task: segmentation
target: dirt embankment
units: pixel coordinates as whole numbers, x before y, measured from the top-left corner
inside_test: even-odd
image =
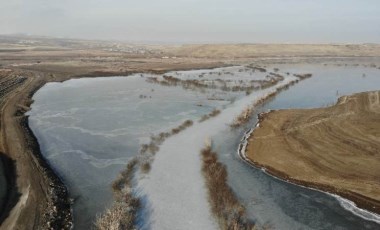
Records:
[[[246,150],[246,155],[250,161],[258,166],[266,168],[268,172],[280,178],[340,195],[355,202],[359,207],[364,208],[373,212],[380,213],[380,95],[380,91],[360,93],[350,96],[341,97],[336,105],[326,108],[302,110],[285,110],[275,111],[259,116],[260,124],[249,138]]]
[[[52,228],[69,229],[72,224],[70,205],[66,189],[62,182],[55,174],[44,159],[40,153],[38,142],[31,131],[28,126],[28,119],[24,114],[31,102],[30,98],[37,89],[44,84],[42,77],[31,76],[27,77],[13,72],[7,80],[18,83],[12,85],[12,89],[3,94],[1,106],[1,148],[5,155],[14,160],[16,168],[14,173],[7,171],[8,181],[16,180],[16,184],[10,184],[10,188],[8,191],[8,202],[5,207],[5,211],[2,215],[3,222],[0,229],[27,229],[42,228],[47,229]],[[6,82],[2,81],[2,88],[8,88]],[[14,81],[11,79],[18,79],[21,77],[25,81]]]

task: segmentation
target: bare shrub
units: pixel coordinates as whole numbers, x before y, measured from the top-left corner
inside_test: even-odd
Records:
[[[214,117],[220,114],[222,112],[220,110],[214,109],[209,115],[210,117]]]
[[[248,106],[235,118],[230,126],[234,128],[238,127],[247,122],[248,122],[252,115],[253,111],[253,107],[252,106]]]
[[[266,72],[266,69],[262,67],[257,66],[252,68],[255,70],[258,70],[260,72]]]
[[[122,170],[116,180],[112,184],[113,193],[115,198],[115,202],[111,208],[105,211],[102,215],[98,216],[94,224],[95,229],[102,230],[110,229],[115,230],[124,230],[135,229],[135,224],[138,210],[140,209],[141,203],[140,198],[132,193],[133,187],[133,178],[136,166],[138,163],[142,173],[149,173],[153,159],[153,155],[159,150],[159,145],[163,143],[165,139],[193,125],[193,120],[187,120],[170,132],[163,132],[155,136],[151,136],[151,140],[149,144],[142,144],[139,153],[139,158],[135,157],[129,162],[124,170]],[[154,78],[149,80],[155,81]]]
[[[185,80],[171,76],[163,75],[163,80],[160,80],[156,77],[149,77],[145,80],[150,83],[154,83],[159,84],[163,86],[182,86],[182,88],[189,90],[199,91],[204,93],[206,89],[219,89],[223,91],[232,92],[236,92],[240,91],[245,92],[248,96],[252,91],[260,89],[264,89],[272,86],[283,80],[284,78],[283,76],[277,73],[271,73],[267,75],[265,80],[253,80],[246,82],[250,85],[242,85],[243,81],[240,79],[240,85],[229,86],[226,84],[232,80],[224,80],[219,78],[214,80],[206,80],[212,83],[207,83],[203,80],[195,79],[187,79]],[[267,72],[267,69],[257,66],[248,66],[248,68],[262,72]],[[223,74],[228,74],[231,72],[226,72]],[[245,69],[241,69],[239,71],[241,72]],[[221,76],[221,73],[217,74]]]
[[[127,164],[125,169],[121,171],[117,179],[112,183],[113,192],[117,194],[114,195],[118,195],[121,191],[122,189],[131,185],[132,183],[133,175],[135,168],[136,164],[137,166],[138,160],[135,158],[134,158]]]
[[[133,214],[129,213],[128,208],[127,206],[119,202],[114,204],[111,208],[105,211],[105,213],[97,217],[95,224],[95,228],[98,230],[121,230],[134,229],[134,219]]]
[[[151,168],[151,163],[149,162],[144,162],[141,166],[141,168],[140,166],[142,172],[145,173],[145,174],[150,172]]]
[[[221,113],[221,111],[217,109],[214,109],[213,111],[208,114],[202,116],[200,120],[198,121],[201,122],[202,122],[209,119],[213,117],[215,117]]]
[[[135,167],[139,161],[135,158],[128,163],[126,167],[119,175],[117,179],[113,182],[112,187],[114,195],[116,200],[110,209],[106,210],[102,215],[98,216],[95,222],[95,229],[102,230],[110,229],[121,230],[134,229],[134,227],[137,216],[138,209],[140,208],[140,199],[132,193],[132,183]]]
[[[148,149],[147,150],[152,154],[156,154],[154,153],[158,152],[159,148],[157,144],[153,142],[150,142],[148,146]]]
[[[206,185],[208,190],[208,197],[211,207],[211,211],[216,218],[221,229],[229,230],[230,229],[254,229],[254,224],[247,220],[245,209],[243,205],[239,202],[234,193],[227,183],[228,174],[225,166],[219,162],[216,152],[212,151],[211,145],[207,145],[201,152],[202,160],[202,173],[206,181]]]
[[[312,74],[311,73],[307,73],[305,74],[294,74],[294,76],[299,78],[301,80],[306,79],[312,77]]]
[[[167,138],[180,132],[193,125],[193,121],[191,120],[186,120],[180,125],[175,128],[174,128],[169,132],[162,132],[157,135],[152,135],[149,144],[145,144],[141,145],[140,152],[140,156],[144,156],[143,161],[140,160],[139,165],[140,163],[140,168],[142,173],[149,173],[151,168],[151,164],[153,160],[153,155],[157,153],[159,151],[159,147]],[[115,182],[117,187],[118,180],[118,178]]]
[[[171,134],[177,134],[181,131],[180,130],[179,128],[173,128],[171,132],[173,133]]]
[[[302,80],[312,77],[312,74],[308,73],[309,74],[294,74],[298,79],[292,81],[277,88],[276,91],[272,92],[268,94],[264,97],[255,102],[252,106],[249,106],[244,109],[241,114],[240,114],[235,118],[230,126],[234,128],[238,127],[246,123],[250,120],[253,113],[253,108],[267,101],[271,98],[275,97],[278,93],[289,88],[289,86],[293,85],[297,83]],[[275,73],[269,73],[271,74],[267,76],[273,76],[268,79],[271,79],[272,83],[267,81],[262,81],[261,79],[261,87],[268,87],[273,85],[280,81],[284,80],[284,77],[282,75]]]
[[[186,121],[182,123],[182,124],[175,128],[173,128],[171,132],[172,132],[172,135],[177,134],[180,132],[193,125],[193,121],[191,120],[186,120]]]

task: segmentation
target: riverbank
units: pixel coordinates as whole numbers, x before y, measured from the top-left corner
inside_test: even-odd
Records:
[[[33,77],[28,77],[24,82],[19,84],[2,98],[1,122],[2,150],[7,157],[14,160],[16,169],[14,173],[7,169],[8,181],[16,181],[16,183],[8,183],[9,186],[7,195],[10,199],[3,205],[6,207],[1,228],[8,229],[18,228],[21,229],[29,229],[34,226],[37,227],[70,229],[72,225],[70,202],[68,198],[67,191],[61,180],[55,174],[41,155],[38,143],[28,126],[28,118],[24,114],[27,110],[31,102],[31,97],[36,90],[43,85],[43,81]],[[10,78],[17,78],[21,76],[19,72],[14,72]],[[9,169],[11,165],[4,167]],[[35,210],[33,213],[29,210]]]
[[[377,180],[378,176],[379,157],[375,150],[379,148],[376,130],[377,125],[376,116],[379,112],[378,92],[357,94],[349,97],[342,97],[335,106],[320,109],[302,110],[282,110],[260,115],[258,126],[252,134],[248,133],[247,146],[241,146],[239,151],[245,153],[246,160],[258,167],[262,168],[271,175],[293,183],[339,195],[354,202],[359,207],[379,214],[380,205],[378,192],[379,184]],[[345,127],[344,130],[338,127]]]
[[[56,212],[56,207],[61,207],[61,203],[53,206],[56,192],[50,193],[57,186],[64,190],[62,182],[55,184],[59,179],[41,156],[38,144],[33,134],[29,129],[27,118],[24,114],[32,102],[31,98],[38,89],[48,82],[60,82],[74,78],[108,76],[126,76],[133,73],[147,72],[152,73],[163,73],[169,71],[219,67],[239,63],[250,63],[259,61],[271,62],[270,57],[274,58],[278,62],[311,62],[328,60],[342,56],[337,50],[332,56],[330,52],[325,52],[314,57],[310,57],[310,52],[292,53],[288,55],[279,51],[262,60],[254,58],[248,54],[229,55],[225,58],[204,58],[202,54],[194,57],[188,55],[178,58],[175,52],[168,54],[170,58],[163,58],[167,53],[157,48],[152,49],[148,47],[146,54],[140,54],[120,52],[109,52],[102,49],[97,50],[93,48],[77,46],[63,50],[59,48],[55,49],[49,46],[49,50],[44,50],[39,47],[34,47],[16,52],[0,52],[0,73],[15,79],[20,76],[25,77],[25,81],[21,84],[17,84],[6,93],[1,95],[1,139],[0,150],[11,159],[15,161],[16,172],[13,178],[16,182],[12,194],[17,195],[15,201],[11,206],[9,213],[0,227],[0,229],[29,229],[35,227],[43,228],[48,223],[47,218]],[[359,54],[356,48],[354,53],[344,54],[346,56],[357,59],[356,55],[367,56],[375,56],[379,53],[359,45],[359,49],[366,49]],[[64,205],[63,213],[69,215],[69,210],[67,197],[63,197]],[[69,228],[71,225],[70,218],[63,222],[61,228]],[[345,58],[338,58],[340,62],[345,63]],[[280,61],[281,57],[289,57],[284,61]]]

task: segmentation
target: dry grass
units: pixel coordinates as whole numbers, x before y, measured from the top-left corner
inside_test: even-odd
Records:
[[[242,204],[241,205],[234,193],[227,183],[227,171],[225,166],[218,161],[216,153],[211,150],[211,145],[207,145],[201,152],[202,158],[202,173],[206,180],[206,184],[208,191],[208,198],[211,205],[211,210],[217,221],[221,229],[228,230],[254,229],[254,225],[251,221],[247,220],[245,209]]]
[[[280,81],[284,80],[283,76],[277,73],[270,72],[266,77],[266,79],[262,80],[253,80],[247,81],[248,85],[240,85],[228,86],[227,82],[228,83],[233,80],[224,80],[219,78],[215,80],[208,80],[209,84],[206,83],[202,80],[193,79],[189,79],[185,80],[171,76],[163,75],[163,80],[160,80],[156,77],[148,77],[146,80],[147,82],[152,83],[159,84],[163,86],[182,86],[183,89],[205,92],[205,89],[217,89],[228,92],[246,92],[246,94],[250,94],[253,91],[268,88],[276,84]],[[266,72],[265,68],[253,66],[248,66],[244,69],[240,69],[239,72],[249,71],[250,70],[262,72]],[[222,75],[223,73],[219,72],[215,74]],[[224,74],[230,74],[232,73],[226,72]],[[200,79],[204,75],[199,75]],[[244,83],[240,79],[240,84]]]
[[[221,112],[220,110],[214,109],[212,112],[201,117],[202,118],[198,121],[201,122],[205,121],[207,120],[213,117],[214,117],[218,116]]]
[[[117,230],[121,230],[134,229],[138,211],[140,207],[140,200],[132,191],[132,184],[135,168],[138,162],[139,161],[135,158],[128,163],[125,169],[119,175],[112,185],[115,201],[113,205],[110,209],[106,210],[105,213],[97,217],[95,224],[95,228],[99,230],[113,229]]]
[[[136,166],[139,165],[142,173],[149,173],[154,154],[159,150],[159,145],[163,143],[167,138],[180,132],[193,125],[193,121],[187,120],[180,125],[169,132],[163,132],[155,136],[151,136],[151,140],[149,144],[143,144],[140,149],[139,156],[131,160],[123,171],[122,170],[117,179],[113,182],[112,187],[115,199],[115,202],[111,208],[105,211],[105,213],[97,217],[95,224],[95,228],[99,230],[112,229],[122,230],[127,229],[135,229],[135,224],[137,216],[137,213],[140,207],[140,200],[133,192],[133,178]]]
[[[128,208],[125,204],[119,202],[117,203],[116,203],[102,215],[97,218],[95,224],[95,228],[98,230],[121,230],[134,229],[134,219],[133,214],[129,213]]]
[[[274,97],[279,93],[284,90],[286,90],[291,86],[305,79],[312,77],[312,73],[309,73],[305,74],[294,74],[294,76],[298,78],[298,79],[291,81],[288,83],[282,86],[277,88],[274,92],[268,94],[264,97],[261,98],[257,101],[251,106],[247,106],[233,121],[230,125],[232,128],[236,128],[241,126],[241,125],[245,124],[252,118],[253,112],[255,107],[264,103],[269,99]],[[277,84],[278,80],[279,81],[285,80],[283,76],[275,73],[269,73],[275,78],[272,78],[274,83],[273,85]]]
[[[159,150],[159,146],[168,138],[174,135],[179,133],[189,127],[193,125],[193,121],[189,120],[186,120],[180,125],[172,129],[171,131],[167,132],[163,132],[156,135],[151,136],[151,140],[149,144],[144,144],[141,146],[140,153],[139,163],[141,172],[144,173],[149,173],[151,168],[151,164],[153,161],[154,156]]]
[[[235,118],[230,126],[234,128],[238,127],[246,123],[251,119],[253,111],[253,107],[252,106],[248,106]]]
[[[256,71],[262,72],[266,72],[267,70],[264,68],[259,66],[255,66],[252,64],[251,64],[246,67],[249,68],[250,68]]]
[[[307,73],[305,74],[295,74],[293,75],[297,77],[301,80],[306,79],[312,77],[312,74],[311,73]]]
[[[380,213],[380,163],[379,159],[380,139],[380,124],[379,120],[380,108],[380,91],[374,91],[341,97],[335,105],[323,108],[278,110],[258,116],[260,125],[249,138],[246,153],[247,157],[258,166],[266,168],[268,172],[278,177],[306,186],[338,194],[347,199],[354,201],[359,208],[363,208],[375,213]]]
[[[146,174],[150,172],[151,168],[151,163],[153,162],[149,161],[145,161],[147,162],[142,163],[140,167],[142,173]]]

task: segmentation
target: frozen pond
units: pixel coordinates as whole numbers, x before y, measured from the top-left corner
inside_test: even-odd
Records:
[[[182,80],[198,78],[198,83],[214,87],[201,89],[183,89],[183,84],[175,87],[146,82],[149,77],[156,77],[160,80],[163,76],[141,75],[122,77],[71,80],[63,83],[49,83],[37,92],[33,97],[35,101],[30,112],[30,126],[39,141],[43,154],[65,182],[74,201],[75,228],[80,229],[88,229],[97,214],[105,209],[112,201],[111,183],[130,158],[138,153],[140,145],[148,142],[150,135],[169,130],[188,119],[196,121],[201,117],[215,109],[224,110],[240,100],[246,98],[246,92],[225,90],[235,84],[250,86],[256,86],[252,79],[259,81],[265,79],[267,74],[240,67],[230,67],[222,69],[173,72],[167,74]],[[332,229],[355,229],[360,228],[375,229],[379,226],[359,218],[342,208],[335,199],[322,193],[308,190],[276,180],[249,166],[238,158],[236,152],[241,136],[249,126],[235,131],[228,129],[213,137],[221,159],[228,167],[230,185],[247,207],[251,218],[261,225],[270,225],[280,229]],[[275,67],[279,68],[281,73],[313,73],[314,77],[299,83],[280,94],[262,109],[317,107],[334,103],[339,95],[368,90],[378,89],[380,85],[380,70],[360,67],[346,67],[315,65],[278,65],[269,68],[272,72]]]

